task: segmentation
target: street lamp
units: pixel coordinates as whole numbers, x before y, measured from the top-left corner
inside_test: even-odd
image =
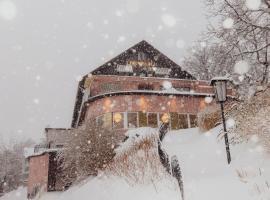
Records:
[[[228,137],[225,120],[224,111],[224,102],[226,101],[227,97],[227,83],[229,79],[224,77],[216,77],[211,80],[211,84],[214,88],[216,101],[220,103],[221,108],[223,125],[224,131],[224,135],[226,150],[228,164],[230,164],[231,160],[230,150]]]

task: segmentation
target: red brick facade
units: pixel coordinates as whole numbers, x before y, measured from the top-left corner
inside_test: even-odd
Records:
[[[43,153],[45,154],[30,157],[29,160],[29,171],[28,186],[27,190],[28,196],[29,198],[34,197],[37,193],[38,192],[42,190],[46,192],[47,191],[48,183],[49,163],[49,154],[47,153]]]

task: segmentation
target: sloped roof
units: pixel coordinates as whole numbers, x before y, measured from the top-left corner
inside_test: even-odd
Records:
[[[159,68],[166,68],[170,69],[170,74],[166,77],[170,78],[189,79],[195,79],[192,75],[185,71],[181,69],[181,67],[162,53],[150,44],[144,40],[143,40],[125,51],[119,55],[102,65],[93,71],[92,72],[93,75],[134,75],[134,73],[120,72],[116,70],[117,65],[126,65],[128,61],[133,59],[137,59],[139,53],[142,53],[146,55],[148,59],[156,63],[156,67]],[[155,76],[159,77],[157,76],[163,77],[160,75],[155,75]],[[136,74],[135,72],[135,75],[139,75],[138,73]]]

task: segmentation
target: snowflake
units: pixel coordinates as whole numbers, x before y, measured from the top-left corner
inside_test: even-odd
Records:
[[[79,75],[75,77],[75,79],[78,83],[79,82],[82,80],[82,76],[80,75]]]
[[[168,81],[164,81],[162,84],[164,89],[168,90],[172,88],[172,83]]]
[[[106,18],[104,21],[103,19],[103,24],[105,25],[109,24],[109,22]]]
[[[250,65],[248,64],[249,63],[243,60],[240,60],[242,61],[238,61],[235,65],[234,68],[234,72],[238,74],[242,74],[240,75],[247,73],[249,71],[250,67]]]
[[[253,10],[258,10],[261,4],[261,0],[246,0],[246,5],[248,9]]]
[[[118,43],[123,42],[127,39],[126,38],[125,36],[119,36],[118,40],[117,41]]]
[[[209,104],[212,102],[213,98],[214,97],[207,96],[209,97],[205,97],[205,101],[208,105]]]
[[[35,104],[39,104],[40,102],[38,98],[34,98],[36,99],[33,99],[33,101]]]
[[[201,42],[200,45],[203,49],[204,48],[207,46],[206,42]]]
[[[3,19],[7,20],[11,20],[15,18],[17,14],[17,10],[16,6],[12,1],[8,0],[5,0],[0,2],[0,15]]]
[[[38,74],[35,78],[38,82],[41,78]]]
[[[119,10],[118,9],[115,13],[116,16],[121,17],[123,16],[123,11]]]
[[[174,27],[176,25],[176,21],[175,17],[169,14],[164,14],[163,16],[162,14],[161,20],[162,18],[162,22],[167,26],[170,27]]]
[[[238,77],[238,79],[241,83],[243,81],[245,77],[243,76],[245,75],[242,75]]]
[[[226,29],[231,29],[232,28],[234,24],[234,20],[232,18],[228,18],[224,20],[223,23],[223,27]]]
[[[229,128],[233,128],[235,125],[235,120],[231,118],[229,118],[226,122],[227,127]]]
[[[185,43],[184,40],[180,39],[179,38],[176,42],[176,44],[177,48],[181,49],[185,47]]]

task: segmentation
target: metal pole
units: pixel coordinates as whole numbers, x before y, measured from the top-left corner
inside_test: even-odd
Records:
[[[224,112],[224,107],[223,102],[220,102],[222,114],[222,118],[224,131],[224,135],[226,150],[228,164],[230,164],[231,160],[230,150],[228,136],[226,126]]]

